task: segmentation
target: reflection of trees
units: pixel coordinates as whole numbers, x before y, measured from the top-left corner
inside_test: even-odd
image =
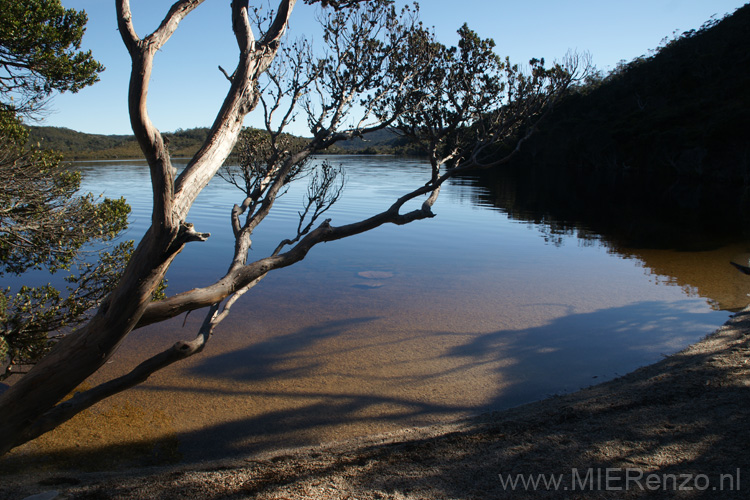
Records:
[[[601,244],[615,254],[640,261],[650,275],[659,276],[693,294],[710,299],[716,308],[733,310],[747,306],[747,278],[736,272],[728,263],[735,254],[746,251],[747,237],[741,228],[748,227],[750,211],[739,193],[731,193],[731,187],[649,181],[642,178],[621,176],[617,182],[610,179],[570,175],[565,169],[516,167],[467,180],[484,188],[476,191],[479,203],[497,207],[511,218],[535,225],[548,243],[561,245],[565,236],[576,235],[583,244]]]
[[[508,213],[511,218],[544,226],[545,233],[574,233],[585,239],[602,237],[609,247],[615,249],[622,247],[667,248],[678,250],[707,250],[747,239],[744,228],[750,220],[750,208],[742,196],[741,189],[726,185],[679,182],[669,179],[660,180],[641,176],[620,174],[614,177],[577,174],[564,166],[548,165],[517,165],[513,168],[477,177],[473,181],[487,189],[479,194],[481,203],[495,206]]]
[[[740,273],[729,264],[732,257],[747,247],[741,243],[703,252],[679,252],[668,250],[639,249],[621,252],[625,256],[634,258],[640,261],[645,270],[657,280],[664,276],[671,283],[682,288],[690,295],[708,298],[713,309],[719,309],[736,311],[748,306],[748,278]]]

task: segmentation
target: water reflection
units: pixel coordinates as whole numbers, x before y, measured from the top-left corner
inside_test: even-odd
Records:
[[[503,210],[512,218],[546,226],[550,232],[580,231],[584,237],[602,235],[610,247],[637,248],[665,248],[683,251],[706,250],[732,243],[749,240],[750,200],[742,187],[730,184],[714,185],[683,180],[653,178],[643,173],[622,173],[615,178],[609,177],[602,171],[599,175],[577,172],[575,168],[566,168],[553,165],[529,165],[523,164],[473,177],[471,181],[484,188],[476,192],[477,202]]]
[[[743,191],[732,186],[711,186],[630,176],[601,184],[590,180],[586,182],[565,170],[557,172],[553,169],[542,172],[529,168],[512,168],[470,178],[472,182],[484,188],[476,191],[476,202],[501,210],[512,219],[528,222],[536,227],[547,242],[560,245],[566,236],[573,235],[580,240],[603,245],[612,253],[638,262],[654,282],[679,286],[689,295],[706,298],[714,309],[736,311],[748,305],[747,293],[750,282],[731,267],[731,261],[750,248],[746,221],[750,221],[750,207]]]

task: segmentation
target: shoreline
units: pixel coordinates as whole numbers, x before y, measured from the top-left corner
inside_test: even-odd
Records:
[[[584,498],[634,498],[643,496],[672,497],[682,494],[702,495],[721,488],[723,498],[744,498],[750,483],[743,485],[741,473],[750,469],[750,461],[743,444],[750,429],[750,410],[745,402],[750,389],[750,307],[730,318],[721,328],[684,350],[621,377],[579,391],[456,422],[303,448],[277,450],[243,458],[101,473],[45,473],[3,476],[0,499],[20,499],[43,492],[58,492],[60,498],[157,499],[227,497],[267,499],[329,498],[333,499],[476,498],[534,498],[559,496],[560,490],[510,490],[500,479],[543,474],[566,479],[559,487],[568,487],[571,477],[587,490],[578,492]],[[670,476],[692,478],[691,490],[675,491],[681,485],[670,482]],[[595,474],[612,469],[611,483],[594,482]],[[656,489],[645,488],[645,479],[652,475],[663,480]]]

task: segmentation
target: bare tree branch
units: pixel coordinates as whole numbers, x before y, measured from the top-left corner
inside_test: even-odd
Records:
[[[267,69],[276,55],[289,17],[296,0],[284,0],[280,2],[279,11],[273,30],[269,31],[260,43],[256,43],[249,25],[247,0],[232,0],[233,27],[240,49],[240,61],[233,74],[231,88],[204,144],[176,181],[175,188],[175,215],[180,221],[184,218],[198,194],[214,176],[231,152],[238,138],[244,117],[258,104],[257,80]]]
[[[180,219],[173,218],[174,171],[168,152],[161,134],[152,123],[148,115],[147,104],[147,96],[154,55],[172,35],[182,19],[204,0],[180,0],[172,6],[157,30],[142,40],[137,36],[132,21],[129,0],[116,0],[119,27],[122,39],[129,51],[133,65],[130,82],[128,99],[131,123],[134,133],[150,167],[154,206],[152,214],[152,225],[174,231]]]
[[[143,41],[155,44],[155,50],[159,50],[163,45],[172,35],[177,28],[181,20],[205,0],[179,0],[173,4],[164,19],[156,30]]]
[[[128,0],[116,0],[116,8],[121,35],[133,61],[129,92],[129,106],[132,127],[150,167],[153,196],[152,225],[135,250],[118,286],[86,325],[61,340],[50,353],[0,397],[2,412],[0,430],[0,455],[17,444],[36,420],[105,362],[138,321],[175,256],[187,242],[207,237],[185,225],[184,219],[196,196],[220,167],[234,146],[244,117],[257,103],[256,86],[257,79],[275,57],[283,27],[267,39],[267,46],[257,48],[247,21],[247,1],[234,0],[232,4],[233,24],[242,51],[235,78],[214,124],[208,140],[175,185],[173,168],[161,135],[148,118],[146,98],[155,50],[168,39],[181,19],[202,2],[183,0],[175,3],[156,32],[144,40],[139,39],[134,29]],[[295,1],[282,1],[281,6],[288,18]]]

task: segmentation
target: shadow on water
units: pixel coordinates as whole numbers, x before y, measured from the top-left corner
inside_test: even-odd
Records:
[[[623,375],[645,364],[656,361],[690,343],[700,331],[709,331],[704,312],[691,312],[696,303],[668,303],[649,301],[587,313],[569,313],[541,326],[517,331],[500,331],[476,335],[473,340],[451,349],[448,355],[466,360],[467,365],[484,362],[492,363],[501,359],[514,361],[511,366],[497,368],[497,377],[508,384],[483,410],[495,410],[507,408],[557,394],[570,392]]]
[[[296,377],[297,373],[279,367],[291,358],[295,358],[306,373],[322,360],[314,353],[309,354],[281,340],[227,355],[208,358],[191,370],[195,373],[230,378],[236,385],[234,396],[286,397],[303,401],[289,405],[298,407],[275,411],[180,436],[187,461],[269,450],[279,447],[315,444],[316,428],[335,427],[360,428],[355,434],[366,435],[369,424],[386,421],[403,427],[431,421],[430,416],[454,417],[507,408],[556,394],[569,392],[622,375],[647,362],[653,362],[689,343],[699,332],[710,331],[704,324],[705,313],[690,311],[690,303],[680,304],[646,302],[581,314],[570,312],[542,326],[520,330],[500,330],[493,332],[457,336],[454,332],[436,332],[424,340],[446,345],[439,360],[417,359],[413,364],[391,363],[385,354],[382,360],[388,373],[379,377],[365,367],[360,374],[330,366],[326,376],[342,382],[330,391],[300,393],[297,388],[272,394],[262,389],[255,393],[242,391],[242,384],[250,380],[258,382],[270,381],[278,377]],[[480,405],[461,404],[459,394],[478,390],[475,384],[501,387]],[[433,387],[442,383],[452,384],[456,391],[454,400],[433,399],[420,390],[408,392],[409,388]],[[379,379],[391,388],[369,394],[358,389]],[[343,350],[329,353],[328,363],[357,354]],[[492,373],[490,380],[476,379],[477,367],[488,367]],[[190,388],[154,387],[149,390],[190,392]],[[315,329],[319,338],[324,330],[327,336],[342,325],[333,328]],[[392,344],[376,346],[384,353],[395,348]],[[292,337],[307,337],[305,330]],[[424,365],[432,365],[432,370],[425,373]],[[659,332],[659,341],[655,343],[654,332]],[[247,440],[253,441],[250,446],[241,444]]]
[[[190,369],[191,374],[202,377],[230,379],[240,383],[245,382],[284,378],[289,379],[297,378],[313,371],[322,362],[314,357],[304,357],[304,362],[291,367],[283,365],[291,359],[301,359],[300,355],[310,346],[318,342],[341,335],[355,326],[369,323],[377,319],[373,316],[330,321],[306,327],[295,332],[274,336],[253,344],[246,348],[234,350],[205,358]]]
[[[595,395],[532,407],[533,411],[512,414],[498,421],[489,420],[466,431],[453,432],[449,435],[374,445],[337,458],[290,472],[268,465],[268,471],[259,473],[274,477],[267,483],[259,479],[247,493],[260,494],[286,481],[325,480],[331,473],[344,474],[354,484],[370,485],[380,491],[395,495],[419,492],[421,497],[474,498],[674,498],[745,498],[747,494],[742,487],[743,471],[750,466],[745,440],[736,438],[750,432],[750,413],[745,403],[747,372],[734,365],[717,365],[710,362],[720,352],[713,352],[675,356],[639,378],[629,377],[632,388],[627,386],[607,395]],[[513,479],[515,475],[561,477],[564,489],[579,490],[570,494],[542,488],[504,488],[497,474]],[[627,492],[621,479],[627,471],[643,485],[648,474],[658,473],[658,487],[640,488],[632,481]],[[750,347],[750,336],[726,349],[732,352],[746,352]],[[696,480],[678,492],[685,477]],[[601,477],[609,469],[614,480],[608,483]],[[674,455],[687,444],[692,452]],[[398,474],[394,462],[407,472]],[[728,426],[737,432],[723,432]]]
[[[380,340],[375,333],[371,347],[384,355],[374,362],[382,370],[375,374],[368,359],[359,359],[357,349],[328,347],[324,357],[315,346],[364,328],[377,328],[377,318],[368,317],[328,322],[257,342],[244,349],[200,358],[188,371],[189,375],[220,381],[224,390],[210,384],[193,386],[187,382],[148,384],[139,389],[158,400],[183,401],[187,411],[200,398],[211,398],[210,411],[223,416],[222,422],[176,435],[180,453],[165,454],[166,443],[138,443],[145,464],[179,457],[185,462],[224,458],[284,448],[318,444],[325,435],[328,441],[372,434],[383,428],[395,429],[455,419],[490,410],[503,409],[599,383],[631,371],[643,364],[661,359],[663,353],[674,351],[694,339],[697,333],[709,330],[703,325],[705,313],[690,312],[690,302],[671,304],[653,301],[585,313],[570,311],[540,326],[517,330],[508,329],[459,335],[454,332],[434,332],[421,341],[442,346],[438,351],[425,349],[425,355],[404,363],[386,354],[400,349],[399,339]],[[108,463],[102,457],[120,454],[128,456],[127,445],[77,450],[74,463]],[[472,391],[486,394],[482,400],[470,403],[461,398]],[[55,461],[55,457],[34,457],[33,453],[24,454],[25,461]],[[70,452],[62,452],[59,458],[70,462]],[[435,395],[436,388],[444,388],[444,394]],[[659,332],[660,340],[655,343],[653,332]]]

